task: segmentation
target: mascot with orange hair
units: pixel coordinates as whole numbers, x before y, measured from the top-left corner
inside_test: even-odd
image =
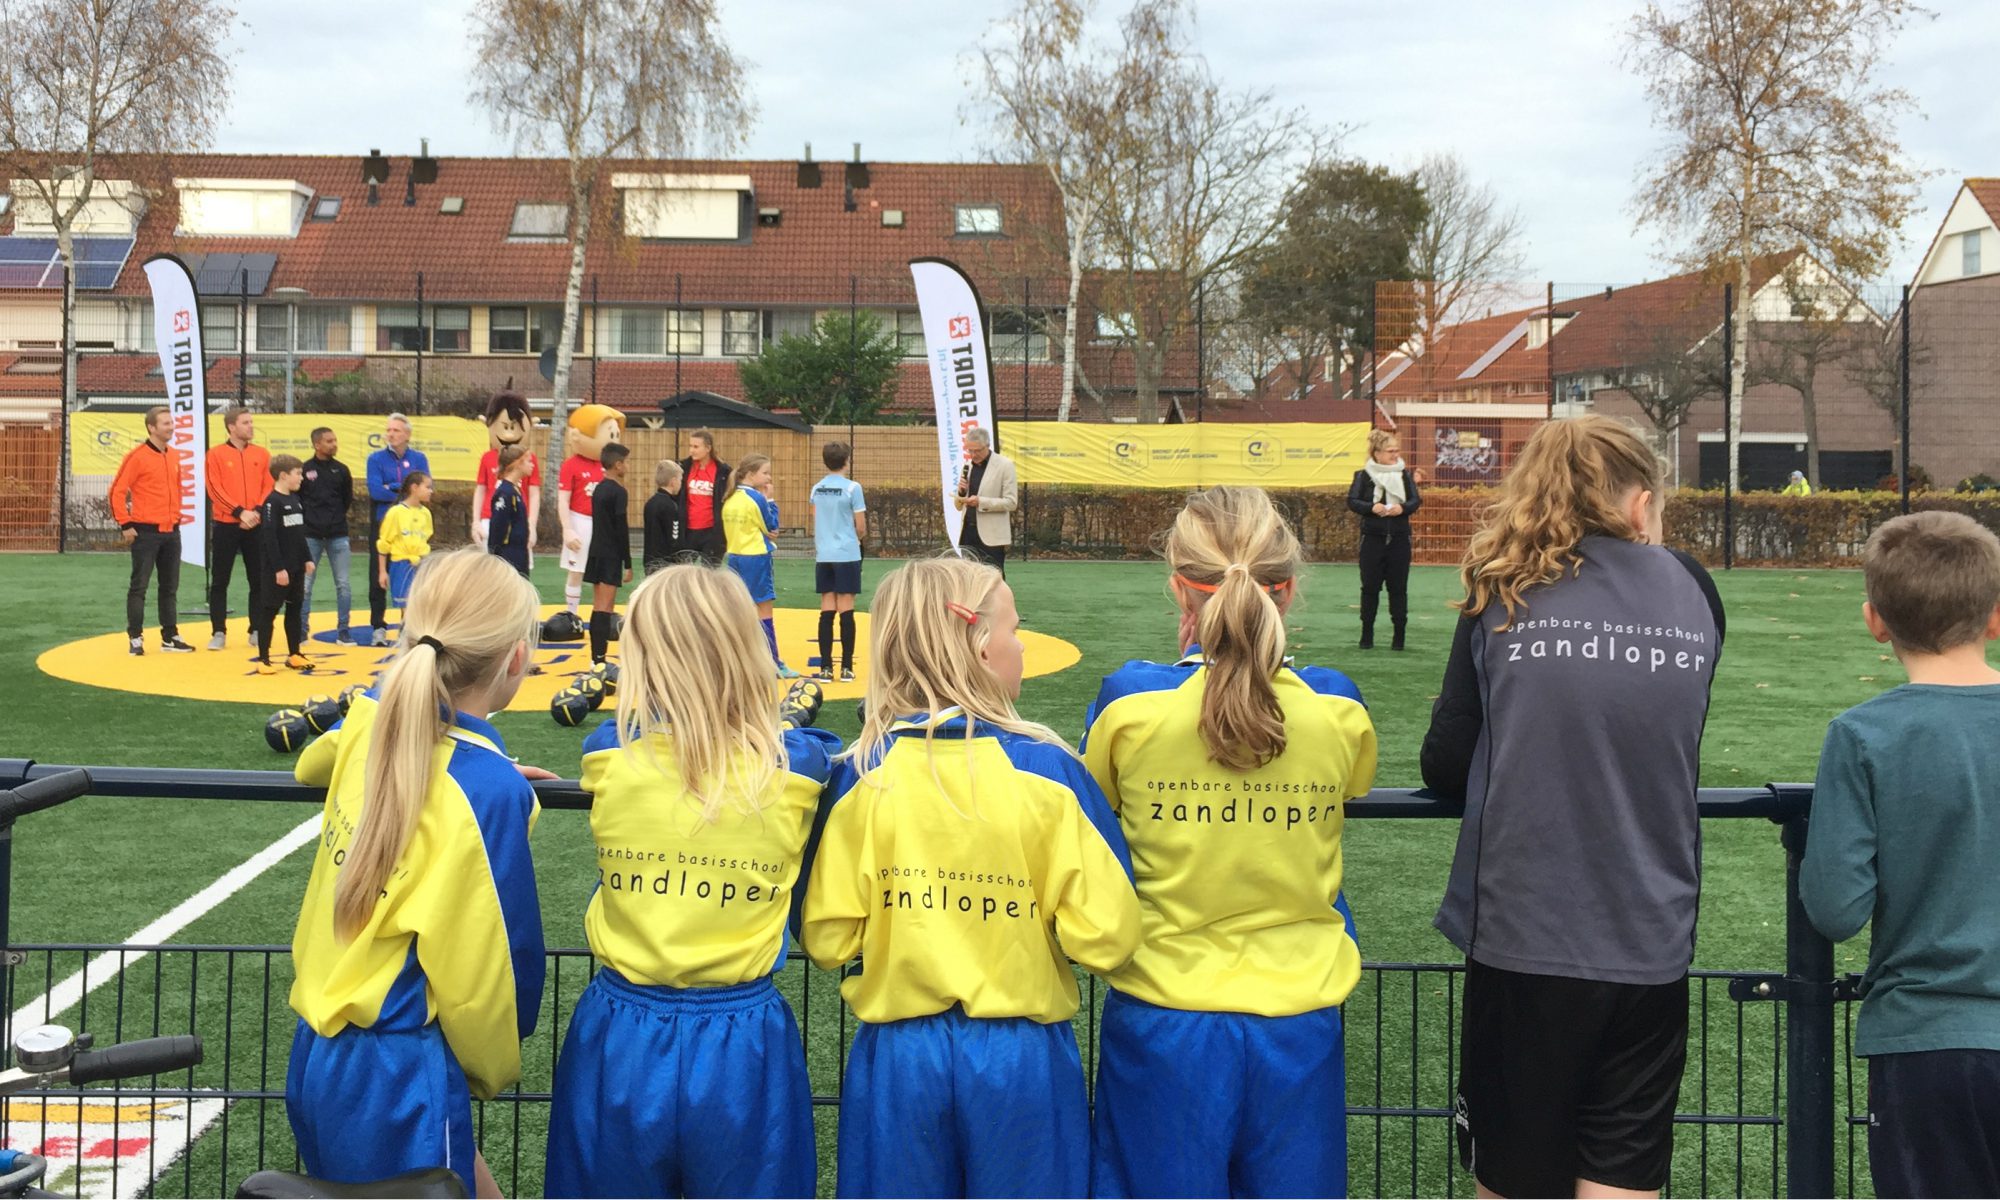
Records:
[[[592,499],[596,486],[605,474],[599,460],[605,446],[620,441],[624,415],[608,405],[586,404],[571,410],[567,420],[569,456],[564,460],[557,479],[563,542],[559,562],[566,574],[564,603],[571,614],[578,613],[582,594],[582,575],[590,544],[593,521]]]

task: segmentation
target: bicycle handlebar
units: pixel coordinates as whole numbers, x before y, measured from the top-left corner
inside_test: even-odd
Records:
[[[22,816],[62,805],[87,793],[90,789],[92,781],[88,770],[77,768],[25,781],[9,791],[0,791],[0,828],[9,825]]]
[[[69,1083],[79,1086],[104,1080],[159,1074],[196,1065],[203,1060],[203,1045],[199,1035],[174,1035],[118,1044],[102,1050],[87,1050],[76,1053],[68,1068]]]

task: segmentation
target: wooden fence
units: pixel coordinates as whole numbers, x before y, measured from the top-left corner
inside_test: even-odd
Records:
[[[59,545],[58,481],[60,470],[61,444],[57,430],[46,425],[0,424],[0,550],[54,551]]]

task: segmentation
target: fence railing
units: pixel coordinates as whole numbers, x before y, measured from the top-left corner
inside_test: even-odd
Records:
[[[207,1061],[180,1075],[104,1088],[29,1094],[0,1108],[0,1139],[52,1158],[52,1188],[75,1195],[227,1195],[249,1172],[298,1163],[283,1105],[285,1066],[295,1021],[287,1002],[292,964],[283,945],[114,945],[40,942],[11,945],[4,959],[8,1046],[15,1024],[59,1020],[109,1041],[184,1031],[205,1035]],[[1699,801],[1704,820],[1768,820],[1782,827],[1787,958],[1782,970],[1694,971],[1690,992],[1690,1033],[1669,1195],[1854,1195],[1865,1189],[1865,1127],[1846,1036],[1835,1051],[1836,1008],[1851,1005],[1851,991],[1834,978],[1831,945],[1806,922],[1795,887],[1812,789],[1799,785],[1701,790]],[[1456,964],[1367,962],[1361,984],[1346,1003],[1350,1191],[1357,1196],[1469,1195],[1472,1182],[1458,1165],[1452,1122],[1463,967]],[[478,1142],[502,1187],[515,1196],[538,1194],[554,1064],[571,1010],[594,969],[587,949],[552,949],[540,1023],[523,1049],[524,1077],[509,1093],[477,1106]],[[823,1193],[833,1179],[835,1123],[852,1017],[838,998],[839,975],[814,968],[793,952],[777,979],[798,1017],[812,1076]],[[168,801],[193,798],[316,804],[324,797],[281,772],[92,767],[93,795]],[[1455,807],[1412,790],[1382,789],[1347,806],[1352,819],[1432,819],[1456,816]],[[1094,1065],[1101,986],[1079,972],[1085,1002],[1075,1020],[1086,1067]],[[536,784],[540,801],[550,809],[587,809],[589,797],[567,781]],[[0,788],[63,769],[0,758]],[[11,897],[11,830],[0,830],[0,922]]]

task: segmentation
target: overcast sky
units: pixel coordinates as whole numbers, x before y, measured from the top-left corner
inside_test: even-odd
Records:
[[[1268,88],[1321,123],[1350,126],[1349,152],[1400,167],[1433,150],[1455,150],[1525,214],[1529,276],[1565,284],[1628,283],[1668,273],[1662,248],[1633,229],[1628,209],[1639,164],[1656,142],[1640,87],[1620,64],[1624,23],[1636,4],[1615,0],[1210,0],[1198,26],[1197,43],[1227,84]],[[242,24],[234,103],[218,148],[244,152],[413,153],[426,135],[435,154],[505,154],[513,149],[466,98],[469,61],[465,32],[469,0],[347,0],[337,5],[302,5],[293,0],[239,0]],[[754,158],[792,158],[810,141],[819,159],[845,159],[857,140],[872,161],[954,161],[976,155],[976,135],[958,117],[967,94],[961,57],[1003,7],[999,0],[952,4],[929,0],[719,0],[725,36],[746,61],[759,114],[743,153]],[[1937,19],[1918,22],[1893,47],[1887,79],[1913,92],[1922,114],[1904,124],[1905,146],[1932,177],[1886,283],[1907,282],[1963,176],[2000,173],[2000,110],[1987,86],[2000,33],[2000,5],[1990,0],[1930,0]]]

